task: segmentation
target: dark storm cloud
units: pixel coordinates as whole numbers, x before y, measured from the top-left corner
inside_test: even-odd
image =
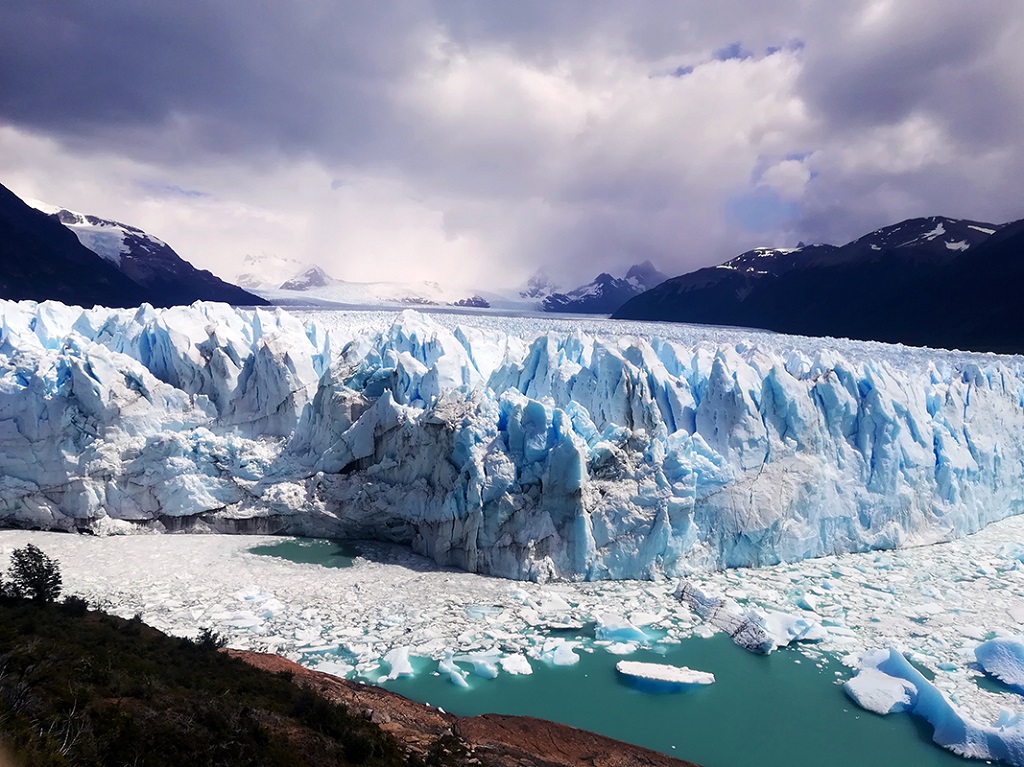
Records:
[[[71,4],[49,0],[11,0],[0,11],[0,119],[68,139],[117,142],[137,128],[154,129],[186,117],[191,120],[189,137],[214,150],[244,152],[262,144],[293,150],[355,155],[362,151],[389,151],[409,141],[415,150],[417,126],[404,123],[391,98],[391,87],[413,76],[425,62],[424,39],[434,30],[447,33],[455,45],[513,47],[515,56],[558,59],[593,44],[612,44],[651,59],[707,43],[710,28],[715,46],[732,44],[727,30],[735,23],[728,7],[744,3],[721,3],[718,12],[699,11],[700,25],[691,20],[690,7],[672,2],[651,3],[643,12],[621,2],[519,2],[513,3],[437,2],[432,9],[422,3],[308,2],[281,4],[221,0],[217,2],[141,3],[114,0]]]
[[[1006,139],[1009,128],[1019,132],[1019,80],[1009,68],[1021,60],[1018,41],[1022,32],[1022,5],[1015,0],[995,0],[985,3],[952,3],[939,5],[921,2],[879,3],[885,10],[874,15],[861,8],[836,19],[839,23],[810,46],[800,85],[810,105],[826,119],[831,131],[854,131],[875,125],[895,123],[921,110],[944,121],[966,142]]]
[[[190,3],[72,3],[13,0],[0,13],[0,119],[79,142],[116,143],[142,129],[151,130],[144,153],[160,143],[158,130],[188,119],[187,136],[211,151],[244,153],[262,145],[292,151],[321,151],[368,142],[389,123],[385,85],[414,66],[418,48],[407,36],[415,32],[416,6],[372,3],[334,4],[300,3],[284,5],[242,2]]]
[[[1024,33],[1020,0],[960,3],[865,0],[749,2],[579,0],[334,2],[311,0],[285,4],[233,1],[153,3],[10,0],[0,5],[0,123],[28,135],[51,137],[77,153],[82,175],[109,178],[110,155],[129,159],[147,171],[140,188],[180,203],[236,199],[287,222],[306,211],[316,225],[292,224],[280,247],[314,231],[300,255],[332,252],[339,206],[348,204],[346,226],[358,228],[379,214],[379,231],[434,226],[438,250],[457,242],[477,259],[506,263],[511,259],[583,276],[650,257],[666,269],[680,271],[734,255],[735,248],[852,236],[907,215],[939,213],[997,219],[1024,213],[1020,127],[1024,119],[1024,64],[1015,43]],[[204,198],[173,193],[173,188],[203,190]],[[374,212],[357,206],[371,199]]]

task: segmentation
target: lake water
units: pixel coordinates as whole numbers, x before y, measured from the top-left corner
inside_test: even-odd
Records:
[[[469,689],[454,686],[447,676],[435,676],[437,662],[424,658],[412,658],[417,675],[384,682],[384,686],[414,700],[431,704],[461,716],[492,712],[533,716],[553,720],[647,747],[709,767],[950,767],[974,764],[932,744],[930,726],[908,715],[878,716],[860,709],[846,696],[836,679],[848,679],[852,672],[826,655],[814,660],[788,648],[764,657],[737,647],[724,633],[708,638],[690,638],[679,644],[657,644],[627,656],[615,656],[595,646],[590,653],[579,647],[580,663],[570,667],[556,667],[531,659],[534,673],[526,677],[502,673],[493,681],[468,674]],[[680,693],[641,692],[614,670],[617,660],[625,659],[685,666],[715,674],[716,683]],[[251,549],[253,553],[332,567],[347,567],[360,552],[350,544],[325,540],[289,539]],[[593,641],[593,626],[579,632],[558,632],[564,638]],[[469,672],[471,664],[459,664]]]
[[[280,542],[253,547],[250,552],[259,555],[278,557],[293,562],[340,568],[351,566],[354,558],[359,554],[359,549],[350,543],[320,539],[299,539],[289,538]]]
[[[639,691],[614,670],[618,658],[598,648],[592,653],[581,652],[581,661],[573,667],[552,667],[534,661],[534,674],[523,678],[504,674],[493,680],[469,677],[470,689],[459,689],[446,678],[431,675],[436,665],[425,660],[417,676],[386,682],[384,686],[411,698],[462,716],[491,712],[534,716],[559,721],[690,760],[707,767],[930,767],[978,764],[955,756],[930,742],[930,728],[908,715],[878,716],[857,708],[836,683],[838,670],[846,679],[850,672],[835,661],[813,661],[792,650],[781,650],[769,656],[757,656],[741,649],[722,633],[708,639],[694,638],[666,648],[664,655],[649,650],[632,654],[628,659],[687,666],[716,674],[716,683],[680,693],[657,694]]]

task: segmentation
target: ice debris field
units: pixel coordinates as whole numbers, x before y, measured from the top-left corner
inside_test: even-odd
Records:
[[[147,529],[267,532],[381,540],[404,544],[444,566],[523,580],[650,578],[951,540],[1020,511],[1024,492],[1024,362],[1021,358],[945,352],[692,326],[436,314],[246,310],[211,303],[168,309],[111,310],[1,301],[0,314],[0,525],[109,533]]]
[[[333,568],[252,554],[247,549],[279,539],[215,535],[82,536],[28,531],[0,531],[0,566],[13,549],[31,541],[60,561],[66,589],[127,618],[138,613],[146,622],[171,633],[192,635],[205,626],[224,633],[234,647],[279,653],[313,668],[371,682],[405,674],[445,674],[455,685],[471,687],[501,674],[530,674],[538,663],[572,666],[584,652],[607,652],[631,661],[658,661],[658,647],[719,632],[736,614],[768,631],[774,647],[788,645],[820,665],[829,653],[851,667],[835,683],[848,683],[850,697],[872,712],[922,716],[936,728],[936,741],[962,754],[1024,764],[1020,720],[1024,699],[1011,685],[1024,674],[1020,637],[1024,632],[1024,517],[1003,520],[970,537],[945,544],[894,551],[848,554],[768,567],[693,574],[680,581],[517,582],[443,569],[401,547],[368,543],[350,568]],[[718,607],[693,609],[680,599],[687,586]],[[771,649],[743,643],[744,632],[735,633],[736,653]],[[986,673],[1007,685],[978,684]]]

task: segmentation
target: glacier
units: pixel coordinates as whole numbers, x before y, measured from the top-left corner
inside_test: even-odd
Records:
[[[400,312],[288,312],[203,303],[168,309],[110,310],[0,300],[0,526],[107,533],[178,530],[275,533],[373,539],[405,544],[441,565],[522,580],[647,579],[955,539],[1020,511],[1024,492],[1024,360],[1016,357],[937,351],[742,330],[591,320],[559,320]]]

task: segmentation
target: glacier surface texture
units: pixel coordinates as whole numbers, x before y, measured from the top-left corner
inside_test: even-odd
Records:
[[[0,525],[117,533],[138,530],[209,530],[371,538],[404,543],[444,565],[519,579],[647,578],[952,539],[1020,511],[1024,492],[1024,364],[1021,358],[915,350],[896,346],[788,337],[764,332],[617,322],[359,312],[306,314],[205,304],[161,310],[85,310],[54,303],[0,302]]]

